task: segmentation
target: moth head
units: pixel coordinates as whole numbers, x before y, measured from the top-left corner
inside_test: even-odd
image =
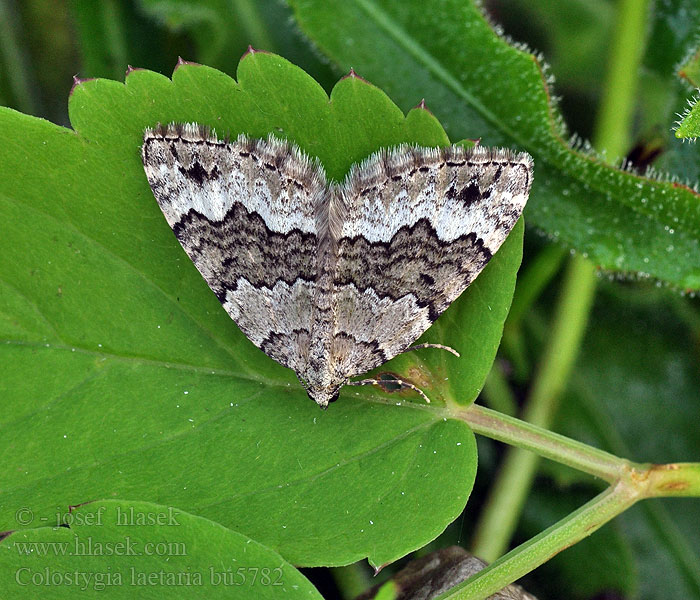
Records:
[[[328,407],[329,403],[336,401],[338,398],[342,385],[332,386],[321,388],[313,388],[309,387],[307,390],[309,397],[317,403],[319,407],[325,410]]]

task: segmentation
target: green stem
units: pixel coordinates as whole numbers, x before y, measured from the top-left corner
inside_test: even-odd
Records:
[[[593,139],[594,146],[606,154],[608,162],[614,162],[626,153],[633,115],[636,105],[635,100],[639,68],[644,50],[646,39],[647,20],[649,13],[649,0],[622,0],[619,4],[615,27],[612,37],[607,71]]]
[[[102,3],[102,11],[101,15],[104,34],[104,38],[110,59],[113,75],[117,79],[122,78],[127,67],[128,57],[126,38],[124,30],[124,20],[121,5],[113,0],[109,0]]]
[[[599,478],[618,488],[623,482],[631,491],[626,492],[640,498],[669,497],[700,497],[700,463],[641,464],[633,462],[530,423],[472,403],[468,408],[450,413],[450,417],[465,421],[474,432],[531,452]]]
[[[517,403],[497,360],[492,366],[483,387],[481,394],[488,406],[497,411],[506,415],[515,415],[517,411]]]
[[[545,428],[551,425],[557,408],[560,394],[571,372],[592,304],[595,288],[595,270],[583,257],[574,257],[568,265],[550,337],[532,386],[523,419]],[[609,65],[594,140],[595,145],[613,159],[619,157],[627,147],[638,72],[644,46],[648,0],[620,0]],[[488,561],[499,557],[508,545],[536,472],[538,457],[518,449],[510,449],[477,526],[473,544],[473,553]]]
[[[587,473],[610,483],[615,481],[619,476],[620,470],[632,464],[619,457],[522,420],[473,404],[453,417],[466,421],[474,432],[496,440],[501,441]]]
[[[523,317],[559,270],[567,252],[559,246],[550,244],[539,252],[518,277],[518,283],[510,310],[507,318],[505,328],[511,328],[518,327]]]
[[[275,51],[277,45],[272,37],[269,33],[269,28],[262,15],[260,3],[252,0],[235,0],[235,14],[240,21],[251,42],[255,44],[258,49],[263,49],[267,51]]]
[[[21,49],[17,34],[19,29],[18,18],[7,0],[0,0],[0,51],[4,59],[6,75],[16,108],[21,111],[28,114],[36,114],[37,104],[33,96],[28,75],[29,70],[25,56]]]
[[[621,471],[619,480],[589,502],[554,525],[510,552],[461,584],[449,590],[438,600],[483,600],[539,566],[560,552],[593,533],[603,525],[641,499],[660,495],[700,497],[700,463],[681,463],[668,465],[655,465],[645,469],[629,468]]]
[[[672,463],[663,465],[652,465],[647,471],[642,474],[647,497],[700,497],[700,463]]]
[[[346,566],[331,569],[331,573],[335,581],[342,599],[349,600],[359,595],[368,589],[372,584],[365,563],[356,562]]]
[[[516,380],[523,381],[529,379],[531,369],[527,355],[525,339],[522,325],[522,318],[531,308],[544,289],[551,281],[563,263],[566,253],[563,248],[552,244],[542,249],[519,275],[514,297],[504,328],[501,344],[504,355],[508,357],[513,367]],[[485,386],[484,392],[488,391]]]
[[[700,463],[675,463],[664,465],[647,465],[637,464],[525,422],[476,405],[471,406],[451,416],[463,419],[475,432],[539,454],[606,480],[611,484],[604,492],[567,517],[507,554],[468,580],[441,596],[439,600],[482,600],[539,566],[561,551],[578,542],[641,499],[660,497],[700,497]]]
[[[596,277],[595,271],[591,264],[583,258],[574,256],[568,264],[548,344],[545,350],[526,405],[524,420],[542,428],[550,428],[557,407],[561,392],[571,372],[581,341],[594,296]],[[488,561],[494,560],[504,552],[511,538],[537,469],[538,456],[518,449],[510,449],[489,496],[475,533],[472,549],[474,554]]]
[[[589,502],[554,525],[507,554],[461,584],[451,589],[445,594],[440,596],[438,600],[482,600],[495,593],[507,585],[541,565],[562,550],[586,537],[633,504],[638,499],[633,495],[628,495],[626,491],[610,487]]]
[[[579,349],[594,297],[596,278],[595,270],[590,262],[579,256],[575,256],[568,262],[549,338],[531,389],[527,406],[523,415],[524,419],[542,427],[550,427],[560,395],[568,379]]]

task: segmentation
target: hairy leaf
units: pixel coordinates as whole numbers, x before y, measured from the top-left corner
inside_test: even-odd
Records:
[[[700,203],[697,193],[683,185],[640,176],[609,166],[590,153],[571,146],[551,96],[547,72],[538,58],[500,38],[473,2],[446,0],[431,3],[429,11],[421,1],[361,0],[354,2],[310,0],[290,0],[298,23],[315,45],[343,70],[352,66],[362,75],[382,87],[404,109],[424,97],[451,137],[481,137],[485,144],[509,145],[529,151],[535,159],[535,179],[531,200],[525,213],[531,223],[548,234],[551,238],[586,255],[601,268],[621,273],[653,277],[683,289],[700,289]]]
[[[675,131],[676,137],[681,138],[687,138],[694,139],[700,136],[700,108],[697,97],[688,101],[689,105],[689,108],[682,117]]]

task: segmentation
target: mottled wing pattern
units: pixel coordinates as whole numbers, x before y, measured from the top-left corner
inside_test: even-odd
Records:
[[[182,246],[228,313],[252,342],[277,361],[299,372],[307,365],[315,279],[317,275],[317,206],[323,201],[326,184],[322,167],[307,158],[295,147],[275,139],[251,140],[242,136],[231,142],[218,140],[204,128],[196,125],[171,125],[146,132],[142,152],[146,175],[157,202]]]
[[[182,246],[240,329],[269,356],[296,372],[318,404],[326,407],[350,377],[366,372],[407,349],[470,284],[502,244],[523,211],[532,179],[532,158],[505,150],[448,148],[433,149],[404,146],[377,153],[353,168],[344,183],[328,185],[321,165],[305,157],[297,147],[275,139],[220,141],[200,125],[163,126],[146,132],[142,152],[145,171],[156,200]]]
[[[508,150],[454,147],[434,149],[403,146],[391,151],[378,153],[353,168],[345,182],[338,188],[330,219],[337,248],[333,293],[336,317],[333,348],[336,375],[350,377],[370,370],[407,349],[478,275],[509,234],[522,212],[528,196],[532,177],[532,158],[526,154],[515,154]]]

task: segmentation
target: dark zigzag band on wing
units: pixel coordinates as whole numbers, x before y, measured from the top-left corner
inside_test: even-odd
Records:
[[[352,284],[361,292],[371,287],[379,297],[389,297],[395,300],[409,294],[414,295],[419,307],[428,306],[432,323],[454,298],[445,297],[445,292],[452,288],[462,290],[466,288],[492,257],[491,252],[473,231],[450,242],[443,242],[435,234],[435,230],[425,218],[412,225],[401,227],[390,242],[369,242],[365,237],[343,238],[338,242],[338,248],[343,260],[338,263],[334,278],[334,285]]]
[[[258,213],[248,211],[241,203],[234,202],[222,221],[213,221],[192,209],[173,225],[173,231],[188,255],[193,261],[221,302],[225,301],[226,291],[236,289],[236,281],[243,277],[254,287],[269,287],[270,282],[283,281],[291,285],[296,280],[314,281],[316,277],[316,236],[296,229],[284,234],[271,231]],[[204,273],[208,268],[210,275]]]
[[[439,241],[430,224],[424,219],[413,225],[402,227],[390,242],[369,242],[361,236],[339,240],[339,248],[345,259],[333,279],[335,285],[353,284],[360,293],[371,287],[378,296],[395,300],[409,293],[416,297],[418,306],[429,306],[431,322],[435,320],[446,307],[440,293],[457,277],[463,280],[458,286],[465,289],[491,257],[491,253],[472,232],[448,243]],[[172,227],[175,235],[196,266],[215,270],[211,281],[205,277],[221,302],[225,303],[227,291],[236,289],[237,281],[242,277],[256,288],[270,288],[270,282],[283,281],[290,285],[299,279],[310,282],[316,278],[316,236],[295,230],[282,234],[271,231],[259,214],[249,212],[240,203],[235,203],[222,221],[211,221],[193,209]],[[471,257],[467,263],[464,259],[465,255]]]
[[[225,308],[249,339],[273,358],[295,370],[318,405],[326,406],[349,378],[367,371],[407,349],[474,279],[503,242],[525,206],[532,176],[532,158],[501,149],[427,148],[406,145],[379,151],[353,167],[343,183],[328,182],[318,160],[306,156],[298,147],[270,136],[267,140],[218,140],[208,129],[192,124],[161,127],[145,132],[142,153],[147,178],[169,225]]]

